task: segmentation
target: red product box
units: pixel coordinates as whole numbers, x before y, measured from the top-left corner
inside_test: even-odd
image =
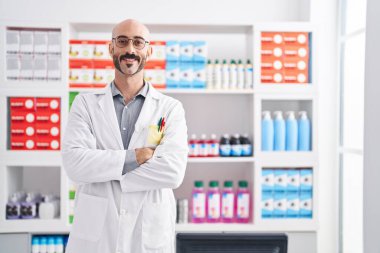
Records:
[[[70,40],[69,43],[69,58],[72,59],[92,59],[94,54],[95,48],[94,42],[89,40]]]
[[[266,57],[271,57],[282,58],[284,54],[283,46],[282,45],[268,44],[264,44],[263,46],[262,44],[261,53],[262,59],[264,59]]]
[[[41,111],[37,111],[36,114],[36,124],[59,124],[60,122],[60,114],[57,112]]]
[[[269,70],[262,70],[261,75],[261,82],[264,83],[283,83],[284,81],[284,76],[283,71]]]
[[[59,113],[60,107],[60,98],[44,97],[38,97],[40,98],[36,98],[36,107],[37,111],[58,111]]]
[[[305,59],[299,58],[286,58],[283,63],[285,71],[286,70],[303,71],[308,71],[308,63]]]
[[[261,67],[262,71],[268,70],[272,70],[281,71],[283,68],[283,62],[281,58],[267,57],[264,58],[261,63]]]
[[[10,110],[13,111],[35,111],[36,107],[36,99],[33,97],[11,97],[10,100]]]
[[[36,149],[41,150],[59,150],[60,148],[60,143],[59,138],[43,137],[38,137],[36,141]]]
[[[11,124],[34,124],[36,120],[35,113],[36,112],[22,111],[13,111],[12,109],[10,118]]]
[[[113,81],[114,80],[115,72],[113,62],[110,60],[96,60],[93,62],[94,70],[93,87],[96,88],[102,88]]]
[[[309,51],[308,47],[304,46],[289,46],[289,45],[284,47],[284,57],[287,58],[297,58],[308,59],[309,57]]]
[[[11,137],[18,137],[33,138],[35,135],[35,127],[34,125],[20,124],[12,124],[11,127],[10,131]]]
[[[283,34],[284,44],[287,45],[306,46],[308,46],[309,42],[309,33],[305,32],[284,32]]]
[[[282,45],[284,42],[284,37],[282,32],[262,32],[261,35],[261,42],[262,46],[266,44],[269,45]]]
[[[70,60],[69,63],[69,86],[72,88],[91,88],[92,86],[94,74],[94,70],[93,61],[91,60]]]
[[[36,124],[36,134],[37,138],[43,137],[58,138],[59,140],[60,134],[60,129],[58,124]]]
[[[111,42],[112,41],[100,40],[95,40],[97,41],[93,41],[94,47],[93,55],[93,59],[110,59],[111,57],[109,53],[109,46]]]
[[[16,137],[12,137],[11,140],[11,150],[34,150],[36,147],[35,142],[33,138],[27,138],[18,136]]]
[[[302,71],[298,70],[285,70],[284,73],[284,82],[287,83],[307,83],[309,82],[308,77],[308,71],[306,70]]]

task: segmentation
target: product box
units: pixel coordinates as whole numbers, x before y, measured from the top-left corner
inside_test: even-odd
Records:
[[[60,134],[59,124],[39,123],[37,123],[36,126],[36,131],[35,131],[37,138],[44,138],[55,139],[59,138]]]
[[[300,201],[298,192],[288,192],[287,195],[287,208],[286,217],[289,218],[295,218],[299,217],[300,205]]]
[[[180,77],[179,88],[190,88],[192,87],[193,79],[193,67],[192,63],[181,62],[180,65]]]
[[[6,68],[6,72],[7,80],[15,80],[19,79],[20,71],[21,67],[21,63],[20,58],[18,55],[7,55],[6,58],[6,64],[7,62]]]
[[[61,54],[61,32],[59,31],[49,31],[48,34],[48,53],[51,54]]]
[[[308,63],[305,59],[297,58],[285,58],[283,62],[284,68],[285,70],[302,71],[307,71],[308,69]]]
[[[287,83],[300,83],[300,84],[309,82],[308,76],[308,72],[306,71],[290,70],[286,70],[282,73],[284,73],[284,82]]]
[[[183,62],[192,62],[193,60],[193,43],[190,41],[181,41],[180,44],[180,61]]]
[[[313,182],[313,178],[312,171],[311,169],[301,169],[300,172],[300,191],[312,191]]]
[[[37,112],[48,112],[50,113],[55,112],[59,113],[60,109],[60,98],[53,97],[39,97],[37,98],[36,99],[36,106]]]
[[[23,54],[33,54],[33,31],[20,31],[20,53]]]
[[[6,33],[6,52],[9,54],[15,54],[19,53],[20,47],[20,32],[16,30],[7,30]]]
[[[287,189],[288,180],[287,175],[287,170],[281,169],[275,169],[274,172],[274,191],[277,192],[285,192]]]
[[[36,149],[41,150],[58,150],[60,149],[60,145],[59,140],[49,138],[45,138],[39,137],[41,138],[37,138],[35,142],[36,148]]]
[[[25,80],[33,80],[34,61],[33,56],[31,55],[23,55],[21,56],[20,65],[20,76],[19,74],[20,79]]]
[[[43,81],[47,80],[47,56],[45,55],[35,55],[34,58],[34,67],[33,80],[39,80]]]
[[[206,64],[201,62],[195,62],[197,63],[193,63],[193,83],[192,88],[199,88],[203,89],[206,88]]]
[[[273,217],[276,218],[285,218],[287,213],[287,202],[286,193],[284,192],[274,192],[274,196],[273,213]]]
[[[166,61],[169,62],[178,62],[180,59],[180,45],[178,41],[171,40],[166,42]]]
[[[312,218],[312,193],[310,192],[300,192],[300,206],[299,217],[306,218]]]
[[[166,65],[166,84],[167,88],[177,88],[179,87],[180,75],[180,70],[179,66],[180,66],[178,62],[167,62]]]
[[[87,88],[92,86],[94,73],[93,65],[93,61],[77,60],[70,60],[69,65],[70,69],[69,70],[69,80],[70,88]]]
[[[271,218],[273,215],[274,203],[273,196],[271,192],[263,192],[262,195],[262,204],[261,208],[262,218]]]
[[[12,122],[10,131],[11,137],[12,139],[15,135],[16,139],[18,137],[22,137],[26,139],[33,138],[34,138],[35,134],[35,129],[33,125],[21,124],[13,123]]]
[[[166,88],[166,75],[165,70],[166,66],[165,62],[161,62],[155,61],[156,62],[148,61],[146,65],[144,71],[144,77],[145,81],[149,82],[156,88],[161,89]]]
[[[9,99],[9,103],[11,112],[20,111],[35,112],[36,108],[36,98],[32,97],[10,97]]]
[[[282,32],[262,32],[261,35],[261,44],[263,45],[267,44],[271,44],[282,45],[284,42],[284,37]]]
[[[261,82],[264,83],[280,83],[284,82],[284,76],[283,71],[279,70],[280,71],[274,70],[266,70],[262,69],[261,74]]]
[[[309,33],[305,32],[284,32],[283,35],[284,44],[286,45],[307,46],[309,43]]]
[[[284,47],[284,58],[287,59],[291,58],[304,59],[309,59],[309,51],[307,47],[291,46],[288,46]]]
[[[94,64],[94,75],[93,86],[96,88],[102,88],[113,81],[115,76],[115,71],[114,66],[112,61],[106,60],[97,60],[93,62]]]
[[[109,47],[110,41],[99,40],[91,42],[94,44],[93,59],[98,60],[111,60],[112,63],[111,57],[109,51]]]
[[[165,61],[166,59],[166,42],[164,41],[151,41],[150,44],[152,48],[152,54],[149,59],[151,61]]]
[[[56,81],[61,80],[61,57],[53,55],[48,55],[47,75],[47,79],[51,81]]]
[[[34,150],[35,148],[35,142],[32,138],[18,137],[14,137],[12,136],[10,143],[10,149],[13,150]]]
[[[34,44],[34,54],[46,54],[48,51],[48,32],[46,31],[35,31],[33,32],[34,40],[33,38]]]
[[[93,41],[85,40],[70,40],[69,43],[69,59],[91,59],[94,57],[95,45]]]
[[[207,43],[204,41],[194,41],[193,44],[193,62],[195,62],[206,63],[208,54],[208,50]]]
[[[266,57],[266,59],[263,59],[261,63],[261,67],[262,71],[282,71],[283,67],[283,61],[273,57]]]
[[[264,59],[267,57],[275,58],[278,59],[282,59],[284,54],[282,45],[270,44],[262,44],[261,51],[261,58]]]
[[[287,181],[288,179],[287,186],[287,192],[298,192],[300,189],[300,171],[296,169],[288,169],[287,172]]]
[[[273,192],[274,188],[274,171],[270,169],[263,169],[262,172],[261,180],[262,190],[264,192]]]

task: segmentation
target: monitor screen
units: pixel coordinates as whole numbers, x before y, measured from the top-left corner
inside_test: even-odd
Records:
[[[266,234],[244,233],[178,233],[176,240],[176,253],[287,253],[287,235],[283,234]]]

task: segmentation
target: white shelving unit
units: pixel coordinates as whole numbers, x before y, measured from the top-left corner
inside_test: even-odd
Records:
[[[261,152],[261,114],[263,109],[279,108],[283,110],[308,110],[313,126],[318,126],[317,51],[315,36],[316,30],[314,26],[307,23],[261,23],[259,24],[233,25],[212,25],[155,24],[149,25],[152,35],[152,40],[204,40],[208,43],[210,59],[253,59],[254,67],[254,90],[187,90],[181,89],[163,90],[162,92],[180,100],[185,108],[189,134],[194,133],[198,135],[215,133],[219,136],[225,133],[248,133],[254,140],[254,156],[236,158],[228,157],[206,158],[189,158],[185,179],[181,187],[175,190],[176,198],[189,198],[194,180],[203,179],[207,185],[208,181],[214,179],[222,182],[227,179],[233,180],[235,184],[241,179],[248,180],[253,202],[253,220],[248,224],[176,224],[177,232],[217,232],[221,231],[240,232],[318,232],[318,160],[318,128],[312,127],[312,152]],[[5,206],[8,196],[6,187],[0,188],[0,233],[28,232],[33,233],[67,233],[71,230],[68,221],[68,180],[62,167],[60,153],[56,151],[7,151],[8,119],[6,109],[1,109],[0,114],[0,185],[6,185],[13,182],[4,182],[8,178],[7,171],[16,165],[27,168],[31,166],[61,167],[60,180],[61,214],[58,220],[5,220]],[[92,91],[88,89],[68,89],[68,40],[73,39],[111,39],[111,31],[114,24],[74,23],[67,24],[23,23],[0,23],[0,40],[5,42],[5,32],[8,27],[60,28],[62,36],[62,80],[58,82],[30,82],[6,81],[4,64],[0,71],[0,100],[1,108],[6,108],[7,98],[12,96],[61,97],[61,137],[68,118],[68,97],[70,91]],[[260,35],[262,31],[298,31],[313,33],[312,54],[312,82],[308,84],[260,84]],[[261,219],[261,189],[260,182],[262,168],[276,168],[287,167],[307,167],[313,169],[313,219]],[[0,42],[0,57],[5,60],[5,44]]]

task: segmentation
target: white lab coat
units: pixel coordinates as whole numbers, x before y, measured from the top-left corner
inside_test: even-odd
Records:
[[[174,253],[176,204],[172,189],[179,187],[183,180],[187,161],[188,148],[187,143],[187,129],[183,107],[180,102],[159,92],[148,83],[150,87],[130,141],[129,150],[146,146],[150,125],[156,125],[161,117],[165,117],[166,123],[161,142],[157,145],[152,158],[134,170],[122,175],[125,158],[125,152],[116,115],[110,85],[101,91],[85,94],[80,94],[76,97],[72,106],[62,144],[62,155],[64,168],[68,176],[78,186],[75,202],[74,221],[67,247],[67,253],[152,253]]]

